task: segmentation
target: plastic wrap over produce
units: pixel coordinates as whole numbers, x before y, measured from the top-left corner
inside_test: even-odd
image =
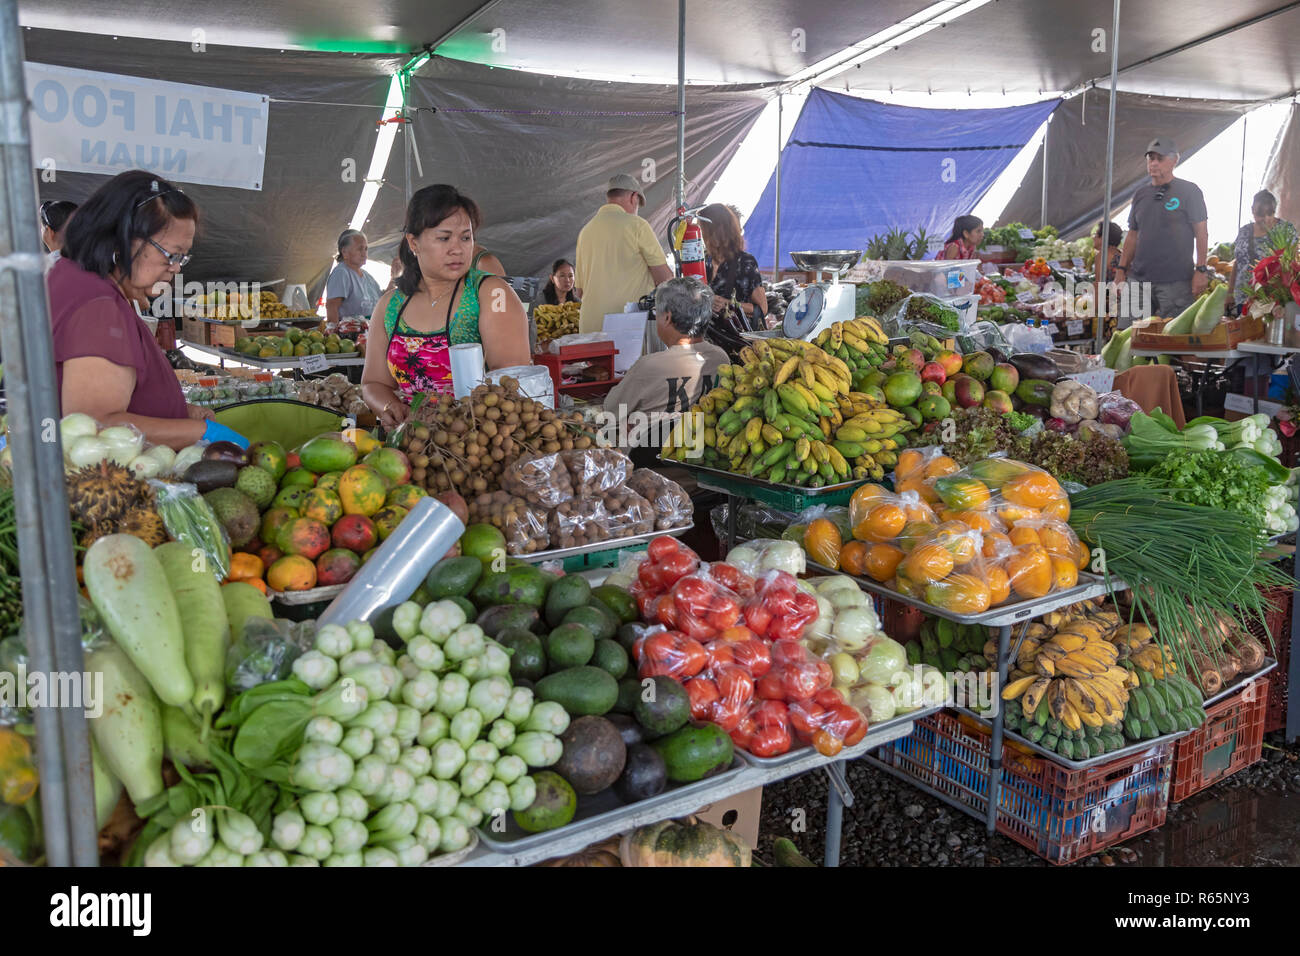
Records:
[[[652,470],[643,468],[634,470],[626,482],[627,486],[652,504],[656,517],[655,530],[666,530],[687,526],[693,522],[693,501],[679,484]]]
[[[619,487],[609,491],[596,493],[589,497],[578,497],[562,503],[549,516],[549,529],[552,547],[561,549],[584,546],[618,538],[647,533],[654,531],[654,510],[645,499],[624,487]]]
[[[575,493],[569,471],[557,453],[528,458],[521,458],[509,466],[502,475],[501,484],[505,489],[528,503],[549,510],[574,499]]]
[[[202,552],[214,577],[220,582],[227,578],[231,564],[231,554],[227,534],[206,500],[199,494],[195,485],[186,483],[170,483],[151,479],[148,483],[155,493],[156,509],[170,537]]]
[[[470,499],[468,503],[468,516],[471,523],[488,523],[499,529],[505,535],[507,551],[512,555],[525,555],[547,550],[550,546],[547,511],[543,508],[530,505],[524,499],[503,490],[490,493],[484,493]]]
[[[575,496],[586,498],[594,494],[611,490],[624,485],[633,472],[631,460],[619,450],[594,448],[568,450],[559,453],[559,457],[569,474]]]
[[[422,582],[429,571],[458,541],[466,528],[452,510],[434,498],[427,497],[420,500],[319,618],[319,625],[370,620],[383,609],[406,600]]]

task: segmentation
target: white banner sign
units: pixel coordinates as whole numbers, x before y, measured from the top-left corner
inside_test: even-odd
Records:
[[[38,169],[113,175],[138,167],[181,182],[259,190],[262,186],[270,99],[263,95],[32,63],[25,63],[33,154]]]

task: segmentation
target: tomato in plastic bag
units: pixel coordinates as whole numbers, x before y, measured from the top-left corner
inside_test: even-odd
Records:
[[[666,631],[647,638],[641,649],[641,658],[638,673],[640,677],[666,676],[681,680],[699,674],[707,662],[707,654],[700,643],[684,634],[674,631]]]

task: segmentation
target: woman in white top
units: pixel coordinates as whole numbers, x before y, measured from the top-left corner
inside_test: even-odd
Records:
[[[376,280],[362,268],[367,259],[368,243],[365,235],[358,230],[350,229],[340,234],[337,245],[338,249],[337,263],[327,279],[325,298],[327,320],[333,324],[343,317],[361,317],[368,320],[381,295],[381,290]]]

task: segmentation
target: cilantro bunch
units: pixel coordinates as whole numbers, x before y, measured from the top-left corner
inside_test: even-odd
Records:
[[[1151,468],[1148,474],[1153,486],[1164,489],[1176,500],[1240,513],[1255,519],[1263,526],[1266,512],[1265,495],[1269,488],[1269,478],[1263,469],[1249,465],[1234,455],[1215,450],[1205,450],[1194,452],[1172,452]]]

